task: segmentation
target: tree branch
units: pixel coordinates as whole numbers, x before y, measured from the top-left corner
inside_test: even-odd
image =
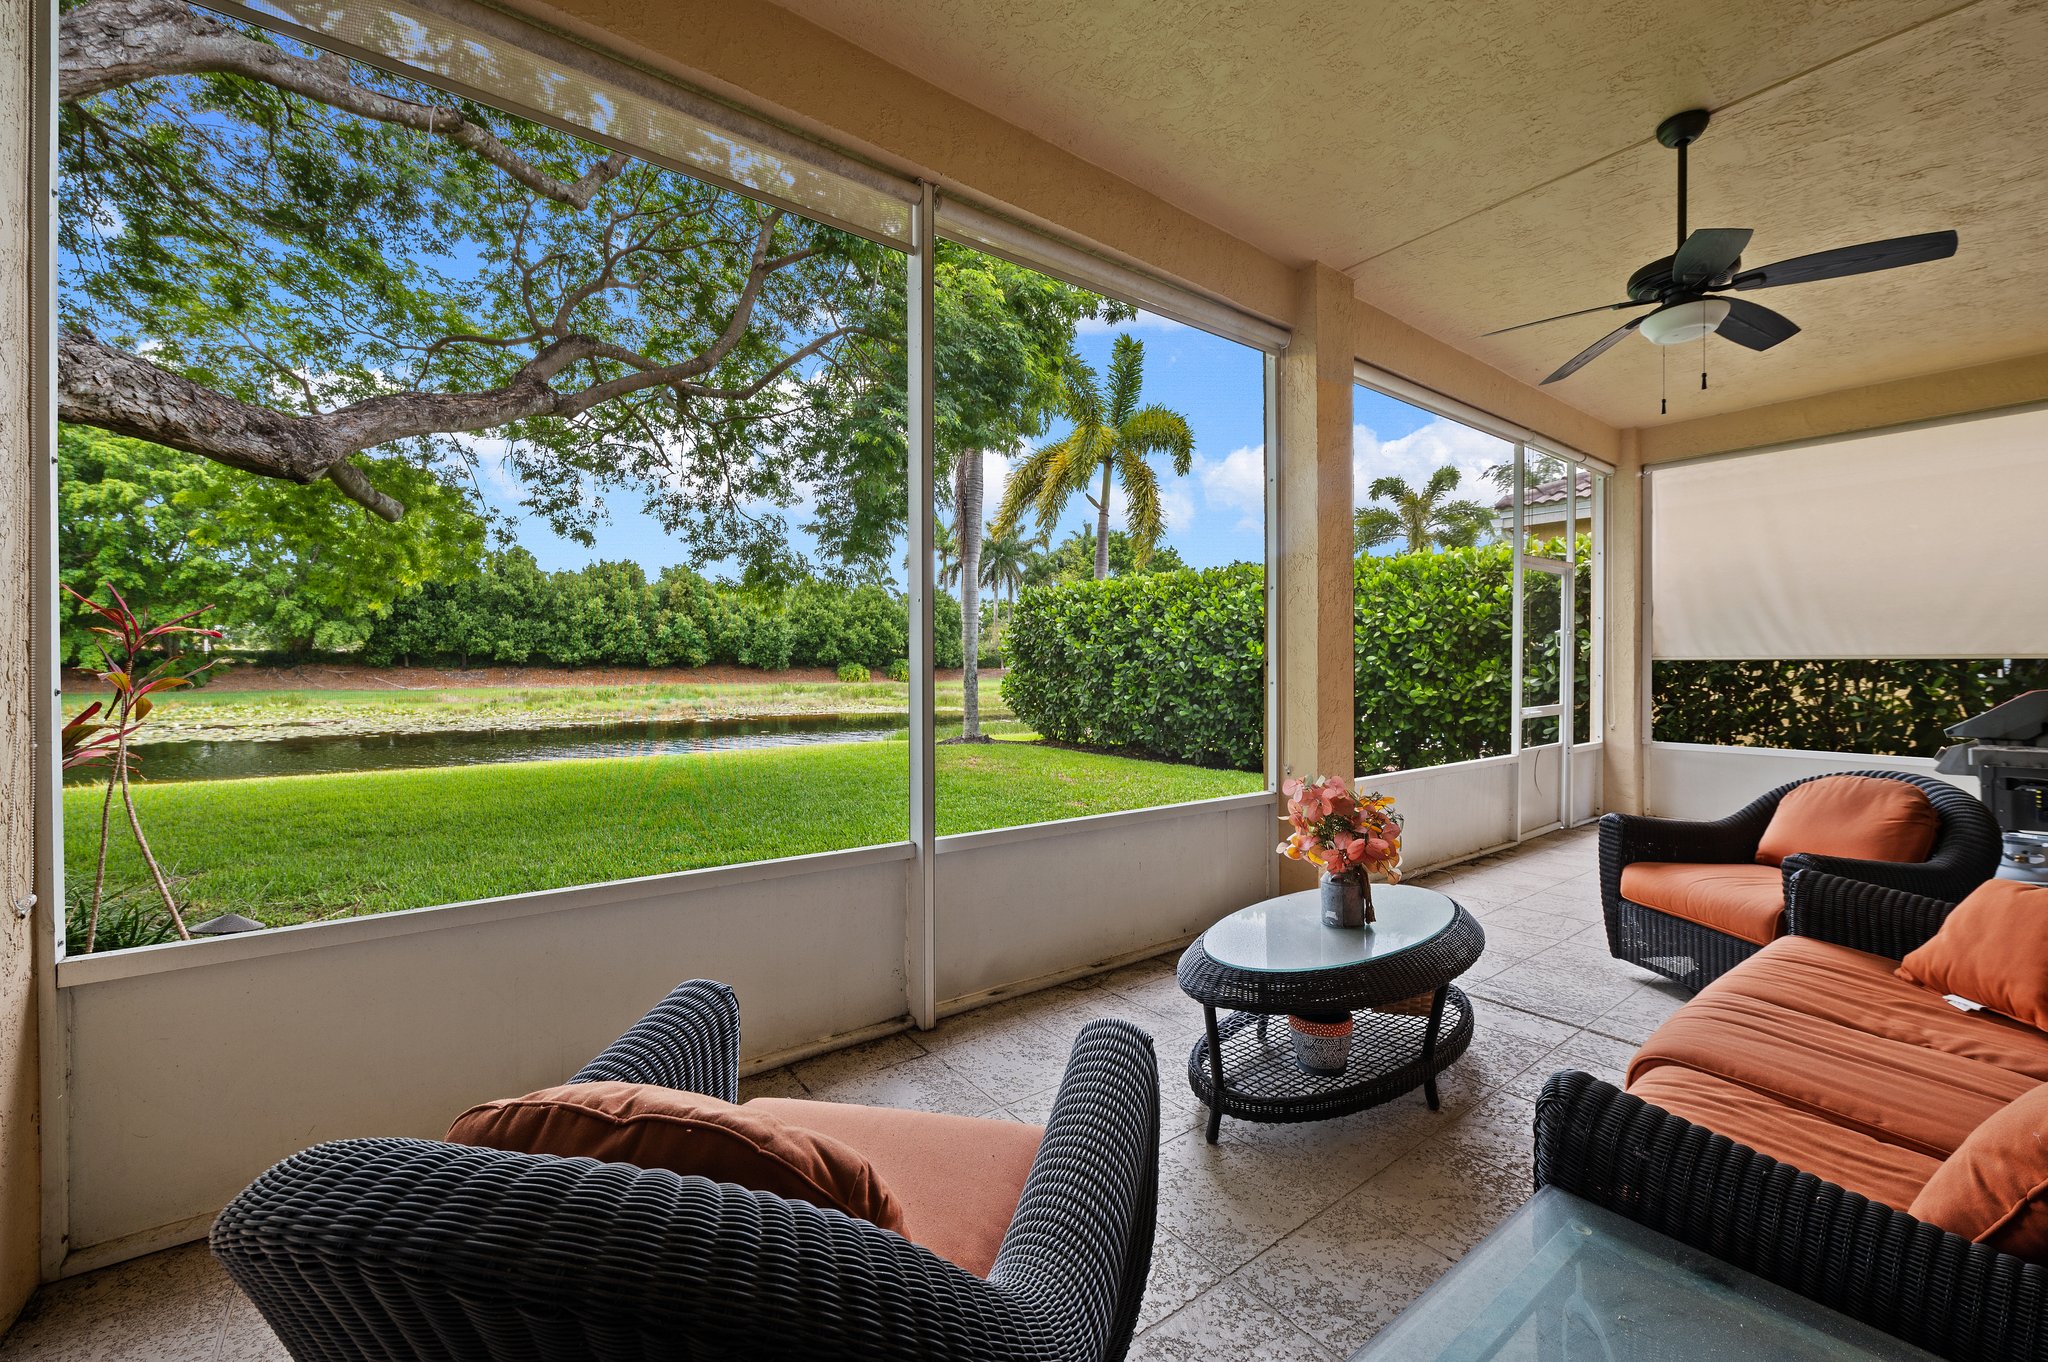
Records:
[[[455,110],[384,95],[353,83],[348,61],[300,58],[252,38],[221,20],[199,14],[177,0],[90,0],[60,20],[58,100],[66,105],[139,81],[170,75],[212,73],[241,75],[365,118],[443,137],[472,151],[536,193],[581,211],[596,192],[632,163],[624,153],[613,153],[576,181],[564,181],[537,168],[490,133]]]

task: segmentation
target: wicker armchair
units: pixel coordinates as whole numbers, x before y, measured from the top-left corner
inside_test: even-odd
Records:
[[[1602,904],[1611,954],[1697,990],[1758,951],[1759,945],[1624,898],[1620,885],[1623,869],[1635,862],[1751,863],[1781,798],[1803,780],[1774,789],[1725,819],[1697,822],[1608,813],[1599,822]],[[1941,827],[1927,861],[1913,863],[1862,861],[1801,853],[1786,857],[1782,865],[1789,903],[1791,880],[1801,872],[1818,872],[1910,894],[1953,902],[1993,875],[2002,843],[1998,827],[1979,799],[1943,781],[1892,771],[1873,770],[1844,773],[1907,782],[1925,791],[1939,818]]]
[[[469,1362],[762,1358],[1110,1360],[1125,1356],[1149,1271],[1157,1196],[1158,1080],[1150,1039],[1130,1024],[1106,1019],[1085,1026],[1076,1041],[1036,1160],[990,1276],[985,1281],[893,1233],[834,1211],[667,1171],[406,1139],[352,1140],[317,1146],[272,1167],[230,1204],[212,1230],[212,1249],[299,1362],[435,1359]],[[738,1007],[722,984],[688,981],[571,1081],[644,1081],[733,1100],[737,1091]]]

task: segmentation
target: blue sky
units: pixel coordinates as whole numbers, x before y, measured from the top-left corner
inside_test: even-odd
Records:
[[[1179,479],[1163,461],[1156,461],[1167,519],[1167,539],[1192,567],[1263,560],[1264,427],[1263,358],[1258,351],[1153,314],[1143,313],[1130,321],[1113,324],[1085,322],[1076,341],[1083,359],[1105,373],[1115,335],[1129,333],[1146,345],[1144,401],[1168,406],[1186,416],[1195,434],[1195,460],[1189,476]],[[518,521],[518,539],[548,569],[576,568],[599,559],[633,559],[651,574],[686,559],[683,543],[638,509],[630,494],[608,500],[609,523],[599,529],[595,546],[587,548],[558,535],[536,520],[517,516],[511,487],[493,483],[487,472],[482,483],[495,508]],[[990,455],[985,470],[987,510],[992,519],[1010,459]],[[1092,507],[1077,499],[1054,526],[1055,541],[1093,520]],[[809,510],[801,504],[781,512],[791,525],[795,549],[809,555],[814,543],[798,528]],[[1112,497],[1113,524],[1121,524],[1122,498]],[[716,576],[728,565],[712,564],[706,570]],[[1056,426],[1046,439],[1057,439],[1064,431]]]

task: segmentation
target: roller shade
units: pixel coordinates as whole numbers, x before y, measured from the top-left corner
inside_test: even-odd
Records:
[[[466,0],[424,0],[341,5],[328,0],[217,0],[208,8],[391,70],[415,73],[452,92],[580,135],[652,162],[907,250],[911,236],[911,206],[920,196],[915,184],[552,31]]]
[[[942,235],[1064,281],[1119,299],[1254,348],[1277,354],[1287,346],[1290,331],[1222,302],[1202,296],[944,194],[938,204],[938,226]]]
[[[1650,591],[1653,655],[1670,660],[1984,658],[2048,656],[2048,592],[2041,573],[2048,550],[2048,409],[2034,409],[1860,435],[1796,447],[1657,468],[1650,473]]]

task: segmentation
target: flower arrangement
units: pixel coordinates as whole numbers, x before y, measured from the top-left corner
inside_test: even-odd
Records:
[[[1383,875],[1389,883],[1398,883],[1403,819],[1393,811],[1394,797],[1375,792],[1359,798],[1342,779],[1318,776],[1312,780],[1290,779],[1281,786],[1288,803],[1288,818],[1292,831],[1276,849],[1282,856],[1315,864],[1332,879],[1364,880],[1369,873]]]

